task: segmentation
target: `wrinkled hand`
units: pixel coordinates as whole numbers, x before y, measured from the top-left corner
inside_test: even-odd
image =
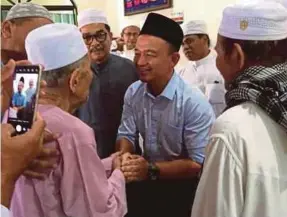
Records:
[[[132,154],[131,154],[128,152],[127,152],[123,154],[122,157],[122,164],[124,164],[129,160],[131,159]]]
[[[112,167],[112,171],[116,169],[121,169],[122,161],[122,154],[124,153],[120,152],[117,152],[111,155],[113,158]]]
[[[56,168],[57,164],[57,158],[60,154],[58,150],[55,148],[48,148],[42,147],[39,154],[36,159],[33,160],[29,165],[27,169],[26,171],[25,169],[24,175],[29,178],[33,178],[43,180],[45,179],[47,172],[48,174],[51,170]],[[43,143],[45,144],[51,142],[52,142],[58,139],[60,135],[55,135],[45,130],[44,135],[44,139]]]
[[[10,179],[15,180],[22,174],[28,165],[39,153],[42,147],[43,141],[43,136],[45,125],[44,120],[37,113],[37,118],[32,127],[26,134],[18,135],[13,137],[11,136],[15,131],[14,127],[9,124],[2,124],[1,131],[1,141],[2,145],[1,156],[1,177],[3,173],[3,175],[10,178]]]
[[[120,37],[116,39],[117,47],[118,50],[122,51],[125,43],[124,42],[123,38]]]
[[[123,172],[127,182],[137,181],[141,181],[147,179],[148,169],[148,163],[142,156],[134,155],[130,155],[125,162],[124,161],[121,168]]]

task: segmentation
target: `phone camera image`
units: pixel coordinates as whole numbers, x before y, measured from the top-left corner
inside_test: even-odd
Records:
[[[33,70],[26,67],[16,69],[13,84],[13,92],[14,90],[13,96],[11,100],[9,109],[8,114],[8,123],[15,127],[17,134],[21,134],[27,132],[31,127],[33,123],[34,119],[37,101],[38,90],[39,76],[39,71],[35,65]]]

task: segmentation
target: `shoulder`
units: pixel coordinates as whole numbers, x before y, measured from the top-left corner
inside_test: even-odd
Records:
[[[144,83],[139,80],[131,84],[128,88],[126,92],[126,96],[130,96],[128,97],[132,98],[139,94],[143,94],[144,90]]]
[[[68,113],[57,107],[54,107],[41,105],[39,108],[40,113],[45,121],[47,125],[47,128],[54,133],[69,134],[74,136],[78,139],[85,138],[85,140],[94,139],[94,133],[92,129],[86,124],[82,121],[76,117]]]
[[[254,117],[258,115],[261,113],[260,108],[258,108],[255,104],[251,103],[244,103],[233,107],[229,109],[219,116],[215,122],[212,130],[212,134],[217,135],[221,134],[228,135],[234,137],[238,137],[239,135],[243,135],[244,129],[246,129],[250,130],[250,128],[245,126],[249,125],[247,124],[252,124],[253,121],[255,121]]]
[[[219,138],[225,141],[235,153],[241,154],[243,159],[244,155],[243,150],[249,150],[250,154],[251,152],[254,160],[256,158],[256,154],[260,148],[263,154],[265,150],[267,154],[270,150],[274,150],[274,145],[283,144],[283,140],[287,138],[286,134],[282,128],[266,114],[267,113],[254,103],[248,102],[236,106],[229,109],[219,116],[215,122],[212,128],[211,133],[211,139]]]
[[[111,55],[111,59],[114,64],[118,67],[125,67],[126,69],[131,68],[129,69],[135,70],[135,64],[130,60],[126,58],[122,57],[118,55],[110,54]]]

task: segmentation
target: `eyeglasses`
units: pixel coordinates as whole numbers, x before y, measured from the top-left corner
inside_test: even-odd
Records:
[[[90,44],[92,43],[94,39],[98,42],[101,43],[105,41],[106,41],[107,37],[107,33],[105,32],[97,32],[99,33],[91,34],[87,34],[83,35],[83,37],[85,44],[89,45]]]
[[[140,34],[138,33],[137,33],[133,32],[135,33],[129,32],[123,34],[126,35],[128,37],[133,37],[131,36],[136,37]]]

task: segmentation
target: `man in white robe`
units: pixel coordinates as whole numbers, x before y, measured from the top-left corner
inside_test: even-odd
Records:
[[[249,1],[225,8],[219,32],[216,48],[218,54],[217,65],[227,85],[226,101],[227,109],[222,115],[217,118],[211,131],[211,139],[207,149],[202,175],[198,187],[191,217],[287,217],[287,105],[287,56],[286,52],[287,40],[287,10],[279,3],[268,1],[263,1],[259,3]]]
[[[192,85],[197,85],[205,95],[208,99],[210,103],[213,107],[216,116],[220,115],[225,107],[225,102],[224,97],[225,91],[223,79],[218,70],[216,66],[216,58],[217,54],[214,50],[210,49],[210,39],[208,35],[207,26],[205,22],[201,20],[195,20],[183,24],[184,39],[183,40],[183,50],[186,57],[190,61],[179,73],[184,80],[188,83]]]

